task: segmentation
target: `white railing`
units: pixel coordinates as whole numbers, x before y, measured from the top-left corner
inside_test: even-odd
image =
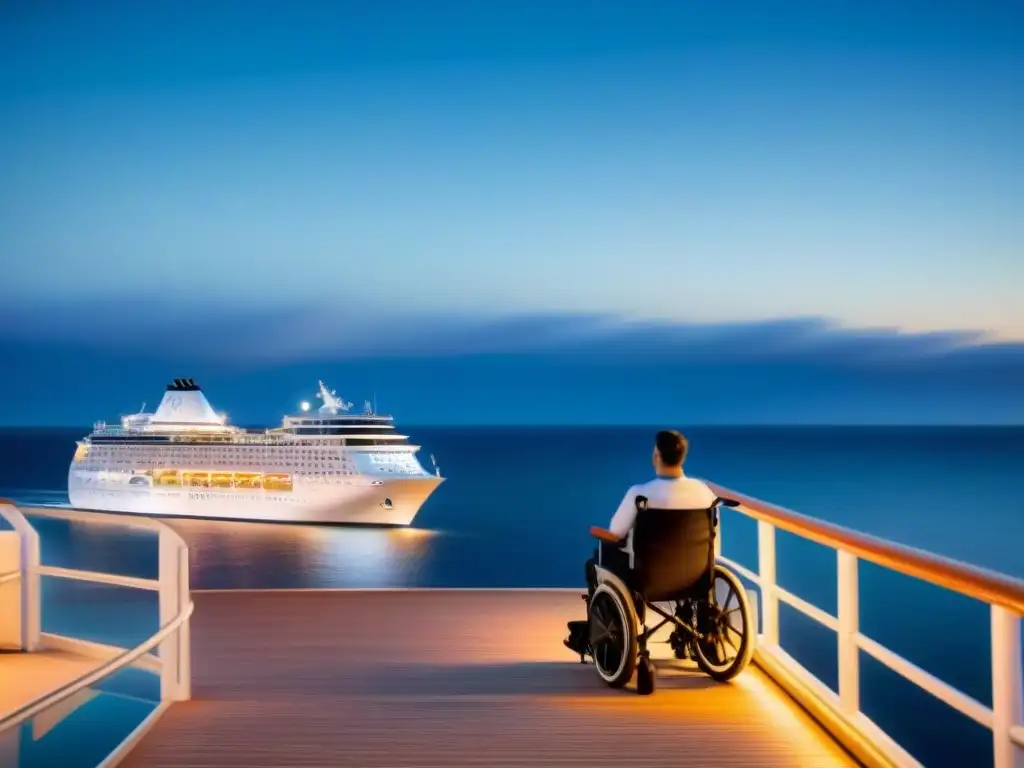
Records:
[[[173,702],[188,700],[191,696],[190,631],[189,619],[194,608],[190,597],[188,550],[182,539],[169,527],[152,519],[55,508],[18,508],[9,502],[0,499],[0,513],[22,536],[22,559],[23,609],[26,617],[22,624],[25,650],[62,650],[103,659],[103,663],[87,674],[30,702],[0,719],[0,732],[15,727],[128,666],[135,666],[160,675],[160,700],[155,709],[102,763],[102,768],[111,768],[122,759]],[[159,595],[159,630],[147,640],[131,649],[109,646],[63,635],[41,632],[41,580],[43,576],[154,591]],[[39,517],[114,528],[132,528],[155,532],[158,536],[158,579],[149,579],[74,569],[40,565],[39,536],[25,517]]]
[[[757,521],[757,573],[719,554],[719,560],[759,587],[762,612],[757,659],[766,672],[813,712],[857,756],[870,765],[918,766],[922,765],[861,711],[859,656],[860,651],[993,732],[994,768],[1024,768],[1024,721],[1022,685],[1021,617],[1024,613],[1024,581],[874,538],[765,503],[714,485],[718,495],[742,502],[735,510]],[[888,649],[860,632],[858,563],[861,559],[986,603],[991,614],[992,708],[988,707]],[[837,551],[837,616],[826,612],[780,587],[776,579],[776,530],[782,530]],[[838,695],[779,646],[779,607],[780,601],[838,633]]]
[[[19,537],[20,547],[20,570],[12,574],[6,574],[3,581],[21,580],[20,596],[21,612],[21,649],[28,652],[36,650],[39,642],[40,624],[39,601],[39,580],[37,571],[39,566],[39,541],[38,534],[16,507],[0,498],[0,516],[8,522]]]

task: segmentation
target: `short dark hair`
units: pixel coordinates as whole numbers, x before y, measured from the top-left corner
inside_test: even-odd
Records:
[[[656,448],[663,464],[669,467],[681,466],[686,458],[688,447],[688,441],[681,433],[675,430],[662,430],[657,433],[656,440]]]

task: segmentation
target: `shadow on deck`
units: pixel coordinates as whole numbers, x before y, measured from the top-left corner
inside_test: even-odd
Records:
[[[720,685],[674,661],[659,667],[659,688],[652,697],[607,689],[590,666],[580,664],[561,644],[567,619],[579,617],[584,609],[578,594],[547,592],[380,591],[376,592],[194,593],[193,640],[193,701],[174,705],[122,764],[127,768],[222,766],[337,766],[446,768],[450,766],[733,766],[824,767],[855,765],[852,759],[759,671],[752,668],[731,685]]]

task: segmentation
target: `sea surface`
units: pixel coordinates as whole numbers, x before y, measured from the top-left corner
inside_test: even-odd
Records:
[[[466,428],[410,427],[405,430],[422,448],[424,465],[433,453],[447,481],[430,498],[410,529],[374,529],[182,520],[169,521],[190,546],[192,588],[373,587],[577,587],[583,584],[582,563],[592,549],[587,527],[606,524],[629,485],[649,479],[654,428]],[[692,445],[687,471],[752,496],[858,530],[1024,578],[1024,428],[727,428],[685,429]],[[988,607],[867,564],[860,565],[861,631],[990,707],[991,703]],[[861,654],[863,710],[927,765],[991,764],[990,733]],[[45,579],[44,630],[124,645],[140,643],[157,628],[154,595],[119,588]],[[0,495],[26,505],[66,503],[66,472],[81,430],[0,430]],[[42,536],[44,563],[148,577],[156,576],[156,538],[147,534],[103,531],[86,525],[35,519]],[[827,611],[836,611],[835,554],[781,532],[778,539],[778,579],[782,586]],[[780,614],[782,646],[833,688],[837,685],[835,634],[783,605]],[[723,554],[756,570],[756,525],[733,511],[723,517]]]

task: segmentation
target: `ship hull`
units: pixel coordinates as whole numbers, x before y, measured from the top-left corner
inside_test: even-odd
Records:
[[[160,487],[107,480],[94,472],[69,472],[68,496],[71,506],[78,509],[162,517],[182,517],[267,522],[394,526],[409,526],[427,499],[442,482],[442,478],[430,475],[379,480],[374,484],[369,481],[302,487],[287,493],[257,490],[175,487]]]

